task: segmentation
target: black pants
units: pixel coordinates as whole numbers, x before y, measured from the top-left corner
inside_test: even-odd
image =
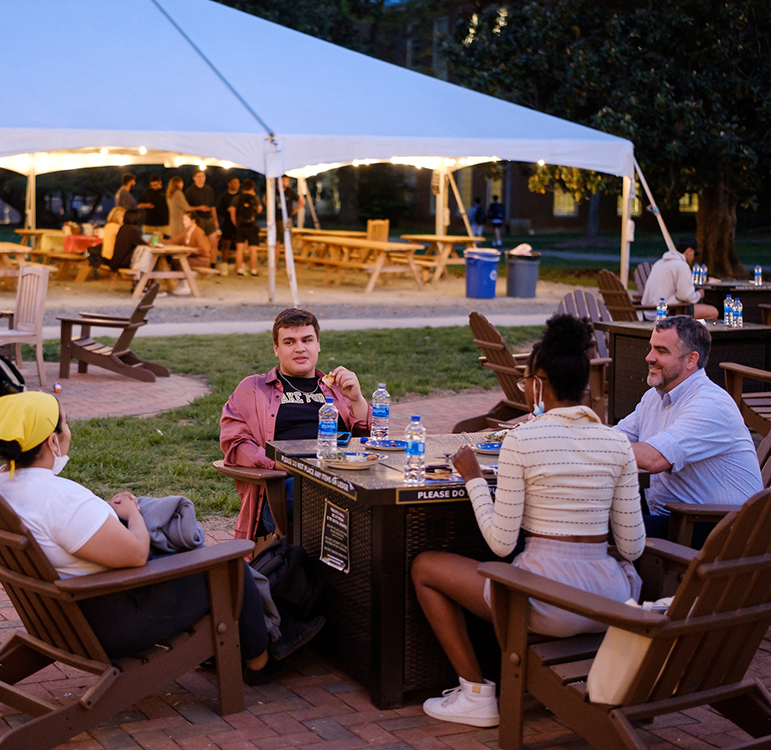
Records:
[[[173,637],[200,619],[209,609],[207,576],[204,572],[182,578],[80,602],[80,607],[110,658],[128,655]],[[268,646],[269,638],[264,620],[262,599],[249,567],[243,563],[244,585],[243,603],[239,620],[239,629],[242,655],[245,660],[253,659],[263,653]]]

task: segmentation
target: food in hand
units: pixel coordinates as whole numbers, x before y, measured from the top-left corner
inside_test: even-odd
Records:
[[[331,387],[335,384],[335,375],[331,373],[327,373],[322,377],[322,381],[326,386]]]

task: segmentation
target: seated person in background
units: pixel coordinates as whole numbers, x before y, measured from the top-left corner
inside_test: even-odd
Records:
[[[0,397],[0,457],[9,463],[0,473],[0,493],[30,530],[60,577],[79,576],[115,568],[143,566],[148,560],[150,538],[135,495],[123,491],[106,502],[78,483],[57,476],[67,463],[71,434],[64,411],[53,395],[28,391]],[[129,591],[106,595],[81,602],[80,606],[109,657],[120,657],[148,648],[178,634],[194,623],[209,610],[207,574],[199,573]],[[268,662],[269,638],[263,612],[262,598],[249,568],[243,564],[244,591],[239,623],[242,656],[245,661],[245,680],[254,684],[265,680],[259,672]],[[284,650],[290,652],[304,644],[297,642]]]
[[[208,268],[211,246],[208,237],[196,222],[193,211],[183,215],[184,232],[168,240],[164,244],[175,245],[183,245],[195,248],[195,251],[188,256],[188,262],[191,267]],[[179,296],[190,295],[191,291],[187,279],[182,279],[172,293]],[[181,270],[181,265],[177,259],[171,259],[171,268],[177,271]]]
[[[101,258],[107,264],[113,256],[116,238],[118,232],[122,225],[126,209],[116,206],[109,212],[103,231],[103,239],[101,249]]]
[[[526,402],[537,416],[506,435],[500,452],[495,502],[471,447],[462,447],[451,460],[464,479],[481,533],[493,552],[502,557],[514,553],[521,530],[526,531],[525,550],[513,560],[513,566],[621,602],[640,596],[641,581],[630,562],[642,555],[645,539],[634,454],[627,439],[607,427],[590,408],[581,404],[590,374],[589,350],[594,346],[591,324],[568,315],[557,315],[548,320],[542,340],[533,346],[524,376]],[[484,679],[466,628],[464,609],[490,622],[490,583],[477,572],[478,561],[448,552],[426,551],[415,557],[411,573],[419,603],[459,677],[460,686],[440,697],[428,699],[423,706],[425,713],[440,720],[490,728],[500,723],[494,683]],[[559,637],[606,630],[600,623],[531,599],[527,625],[532,632]],[[613,529],[615,545],[625,560],[620,562],[608,555],[608,527]]]
[[[645,493],[651,515],[645,517],[647,534],[666,539],[669,513],[661,506],[666,502],[740,504],[762,488],[758,459],[751,436],[734,401],[725,390],[710,380],[704,370],[711,347],[711,337],[706,327],[693,318],[683,315],[670,317],[656,324],[650,340],[651,350],[645,359],[648,364],[647,391],[633,413],[613,428],[622,432],[631,440],[638,467],[651,473],[650,486]]]
[[[123,216],[123,223],[116,235],[113,254],[109,261],[110,268],[115,271],[121,268],[130,268],[133,253],[137,246],[145,244],[138,226],[141,221],[141,211],[137,209],[128,209]]]
[[[675,250],[669,250],[653,265],[642,295],[642,305],[655,307],[663,297],[668,305],[689,305],[688,314],[700,319],[717,319],[718,311],[715,307],[701,303],[704,295],[704,289],[696,290],[693,283],[691,267],[695,257],[698,253],[696,239],[686,238],[679,241]],[[655,311],[646,311],[645,316],[650,319],[655,318]]]
[[[368,435],[371,422],[371,408],[363,395],[356,375],[342,366],[335,368],[327,377],[334,377],[330,387],[322,379],[324,373],[316,368],[320,350],[318,321],[312,313],[290,307],[277,314],[273,326],[273,348],[279,364],[268,373],[249,376],[241,381],[222,409],[220,441],[227,465],[273,469],[275,463],[266,457],[265,442],[275,439],[316,439],[318,431],[318,411],[327,396],[333,397],[338,410],[341,430]],[[242,505],[235,529],[235,538],[254,539],[260,519],[266,531],[271,532],[276,528],[262,493],[255,485],[236,481],[236,486]],[[287,479],[287,503],[291,516],[292,482]]]

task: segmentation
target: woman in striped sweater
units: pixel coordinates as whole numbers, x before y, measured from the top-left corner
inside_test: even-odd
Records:
[[[621,602],[640,595],[640,580],[630,562],[642,554],[645,539],[634,454],[626,437],[604,425],[591,409],[581,404],[590,374],[589,351],[593,345],[591,324],[563,314],[549,319],[542,340],[533,347],[521,385],[535,417],[507,435],[500,453],[495,503],[472,450],[463,447],[452,459],[457,471],[463,476],[481,532],[493,552],[502,557],[513,553],[521,530],[525,531],[525,549],[512,561],[515,566]],[[498,712],[494,683],[484,679],[466,629],[463,608],[490,621],[489,582],[477,573],[477,561],[447,552],[424,552],[415,559],[411,572],[418,599],[434,631],[459,676],[460,686],[424,703],[424,711],[434,718],[479,726],[497,726]],[[605,626],[580,616],[531,600],[528,626],[533,632],[560,637],[603,630]],[[625,560],[620,563],[606,554],[609,526],[613,531],[615,545]]]

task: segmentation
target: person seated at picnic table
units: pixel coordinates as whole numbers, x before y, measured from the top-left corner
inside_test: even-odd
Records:
[[[680,315],[669,317],[655,324],[646,361],[648,365],[647,383],[650,387],[632,413],[613,428],[629,437],[639,468],[650,472],[650,486],[645,493],[650,515],[644,516],[648,536],[667,538],[669,513],[662,505],[667,502],[706,504],[740,504],[762,489],[762,481],[754,443],[734,401],[727,391],[709,379],[705,370],[711,346],[711,336],[706,326],[689,316]],[[694,547],[702,545],[711,528],[709,524],[696,524],[693,541]]]
[[[701,319],[718,319],[718,311],[716,307],[701,302],[704,296],[704,289],[696,290],[693,281],[691,267],[698,252],[696,239],[684,238],[679,240],[675,249],[667,251],[653,266],[644,288],[641,301],[643,305],[655,307],[663,297],[667,305],[688,305],[688,314]],[[655,319],[655,310],[647,310],[644,315],[649,319]]]
[[[590,321],[558,314],[548,320],[542,339],[533,347],[522,382],[527,402],[535,417],[507,433],[499,457],[495,503],[474,453],[468,446],[462,447],[451,459],[464,480],[481,532],[493,552],[502,557],[515,552],[521,528],[526,534],[524,551],[513,559],[514,566],[620,602],[639,597],[641,581],[630,562],[642,555],[645,539],[634,454],[627,438],[605,426],[590,408],[581,404],[590,374],[589,352],[594,345]],[[467,631],[463,609],[491,621],[490,583],[477,572],[478,561],[447,552],[424,551],[414,559],[411,572],[418,600],[432,628],[459,677],[460,686],[424,703],[425,714],[441,720],[487,727],[499,724],[495,684],[484,679]],[[531,599],[528,626],[532,632],[559,637],[605,630],[603,624]],[[609,525],[623,562],[609,556],[607,548]]]
[[[147,562],[150,551],[150,537],[136,497],[126,490],[105,501],[80,484],[58,476],[66,465],[72,436],[65,411],[53,395],[29,391],[0,397],[0,457],[8,463],[0,473],[0,494],[28,527],[60,577],[80,576],[116,568],[141,567]],[[209,609],[207,574],[200,573],[78,603],[109,657],[115,658],[135,653],[177,635],[202,617]],[[243,563],[244,587],[239,629],[245,681],[254,685],[265,681],[270,670],[263,671],[276,642],[270,647],[261,594],[249,567]],[[282,659],[308,642],[308,630],[303,630],[289,643],[282,643]]]
[[[183,216],[183,223],[185,230],[177,236],[165,241],[164,244],[173,245],[184,245],[196,249],[188,257],[188,262],[191,267],[208,268],[211,248],[208,237],[196,222],[193,212],[189,212]],[[191,291],[187,279],[181,279],[172,293],[178,296],[190,295]],[[172,270],[179,271],[182,267],[178,259],[171,257],[170,262]]]
[[[266,456],[265,445],[269,440],[302,439],[316,439],[318,432],[318,412],[326,397],[332,397],[339,414],[339,429],[359,435],[368,435],[371,423],[371,407],[363,396],[357,375],[340,365],[326,375],[316,368],[320,351],[319,322],[312,312],[289,307],[277,315],[272,328],[273,348],[279,364],[268,373],[252,375],[241,381],[222,409],[220,441],[226,465],[274,469],[274,461]],[[253,539],[275,531],[275,522],[265,501],[264,492],[253,484],[236,481],[236,488],[241,501],[241,508],[235,527],[235,538]],[[291,518],[293,498],[293,483],[290,477],[287,482],[287,507]]]
[[[128,209],[123,216],[123,223],[116,234],[113,253],[108,264],[113,271],[123,268],[130,268],[133,253],[137,246],[145,244],[139,228],[142,215],[140,209]]]

